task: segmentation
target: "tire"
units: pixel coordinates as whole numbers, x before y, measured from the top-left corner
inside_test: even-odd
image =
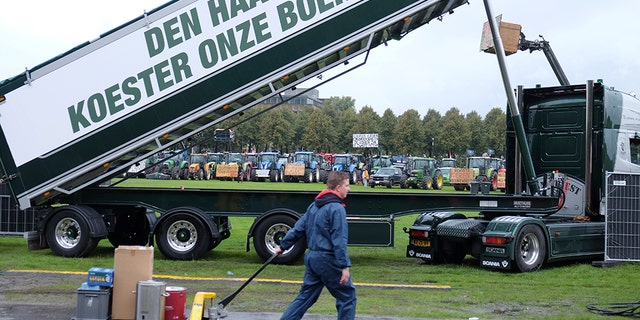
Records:
[[[186,212],[178,212],[168,217],[163,221],[155,235],[156,239],[156,243],[161,253],[169,259],[176,260],[195,260],[201,258],[209,249],[211,238],[209,231],[204,222],[194,214]]]
[[[179,168],[175,167],[171,169],[171,179],[178,180],[180,177],[180,172]]]
[[[291,216],[278,214],[270,216],[259,222],[254,233],[253,238],[254,249],[264,262],[274,254],[276,246],[279,246],[282,239],[289,230],[293,228],[297,220]],[[297,243],[281,255],[274,259],[274,262],[281,264],[289,264],[298,260],[303,256],[306,249],[306,239],[300,239]]]
[[[278,180],[278,174],[277,170],[270,170],[269,175],[269,181],[272,182],[277,182]]]
[[[514,246],[514,253],[515,259],[514,267],[516,271],[525,272],[530,272],[538,270],[542,265],[546,256],[546,244],[543,232],[538,226],[531,224],[527,224],[518,232]]]
[[[389,181],[386,186],[388,188],[392,188],[393,184],[394,184],[393,180],[389,180]]]
[[[407,176],[405,175],[403,175],[401,179],[400,184],[401,189],[406,189],[407,187],[407,182],[406,184]]]
[[[432,185],[433,189],[437,190],[441,190],[443,186],[444,182],[444,179],[442,174],[441,171],[436,171],[435,176],[435,178]]]
[[[314,179],[314,173],[312,169],[305,169],[305,173],[304,182],[307,183],[312,183]]]
[[[320,180],[322,183],[326,183],[328,177],[329,171],[325,170],[321,170],[320,175]]]
[[[492,173],[490,181],[491,183],[490,189],[491,191],[495,191],[498,190],[498,176],[496,172]]]
[[[358,180],[358,174],[357,170],[354,169],[350,174],[351,176],[350,183],[354,185],[356,185]]]
[[[204,170],[202,169],[201,168],[198,172],[198,180],[204,180]]]
[[[446,239],[442,243],[440,249],[441,257],[441,261],[445,263],[454,264],[461,264],[466,256],[466,252],[464,244],[452,240]]]
[[[313,182],[315,182],[316,183],[321,181],[321,178],[320,171],[317,167],[314,171]]]
[[[421,188],[427,190],[432,189],[432,181],[431,177],[425,175],[422,180],[421,183]]]
[[[100,239],[91,237],[89,225],[84,216],[72,210],[62,210],[53,216],[46,225],[45,234],[48,244],[52,251],[57,255],[65,257],[86,257],[96,248]]]

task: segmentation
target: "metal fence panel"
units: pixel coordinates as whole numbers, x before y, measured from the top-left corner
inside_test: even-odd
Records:
[[[16,203],[10,193],[7,184],[0,184],[0,235],[19,236],[29,231],[35,230],[35,224],[36,210],[32,208],[25,210],[19,210]]]
[[[606,173],[606,211],[605,222],[606,226],[605,237],[605,260],[626,261],[640,261],[640,174],[620,173]]]

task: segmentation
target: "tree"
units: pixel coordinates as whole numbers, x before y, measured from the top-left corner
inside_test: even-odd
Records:
[[[310,114],[301,139],[301,144],[318,152],[334,152],[333,143],[336,139],[336,132],[333,126],[331,119],[329,116],[320,110],[314,109]]]
[[[449,153],[457,157],[465,153],[468,148],[469,141],[471,140],[471,135],[464,117],[457,108],[453,107],[446,112],[441,121],[441,129],[438,134],[439,139],[437,139],[444,152]]]
[[[293,133],[290,129],[293,125],[288,120],[287,112],[292,112],[284,107],[279,107],[265,113],[260,126],[261,130],[261,135],[263,135],[263,141],[265,145],[265,149],[274,149],[285,152],[291,140]]]
[[[500,157],[505,155],[506,151],[506,115],[502,109],[498,108],[492,108],[487,114],[484,120],[484,126],[486,133],[486,140],[489,146],[491,146],[496,151],[496,156]]]
[[[423,155],[426,149],[426,145],[424,139],[424,132],[419,113],[413,109],[409,109],[400,116],[396,125],[396,142],[399,148],[399,152],[404,155]]]
[[[382,149],[384,153],[391,154],[397,154],[398,151],[394,142],[396,139],[395,134],[395,130],[398,120],[396,116],[393,111],[389,108],[387,108],[384,113],[379,124],[379,144]]]
[[[426,114],[422,121],[423,129],[425,133],[425,140],[427,144],[427,148],[431,156],[435,156],[440,154],[444,151],[439,146],[440,141],[439,140],[438,133],[441,129],[441,120],[442,116],[438,111],[433,109],[429,109]],[[431,150],[432,146],[431,145],[432,141],[434,143],[433,150]]]
[[[485,128],[483,124],[481,116],[474,110],[466,115],[466,119],[467,125],[471,135],[469,142],[468,148],[475,151],[475,155],[479,156],[487,150],[488,146],[486,140],[486,135]]]

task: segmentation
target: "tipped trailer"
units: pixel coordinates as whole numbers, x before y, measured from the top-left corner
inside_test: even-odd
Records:
[[[228,191],[182,190],[148,190],[115,186],[115,178],[125,173],[131,166],[165,150],[186,151],[198,143],[198,134],[224,120],[243,121],[243,111],[361,55],[391,40],[399,40],[413,30],[466,4],[468,0],[431,0],[307,1],[303,7],[299,1],[243,2],[181,0],[172,1],[45,62],[0,83],[0,165],[1,177],[22,209],[35,208],[41,213],[33,241],[61,256],[86,256],[105,238],[114,244],[143,244],[155,241],[164,255],[171,259],[197,259],[230,235],[229,215],[257,216],[249,236],[261,257],[268,257],[282,234],[291,227],[304,208],[291,205],[291,199],[300,196],[306,204],[313,198],[310,194]],[[375,217],[349,216],[355,225],[376,223],[388,231],[391,210],[362,205],[354,214],[364,213]],[[390,245],[387,231],[367,236],[367,242]],[[48,132],[28,141],[34,126]],[[250,202],[258,208],[249,209],[234,205],[238,200]],[[295,251],[279,257],[280,261],[293,260]],[[423,200],[412,202],[415,208],[423,209]],[[348,68],[356,68],[365,63],[354,64]]]

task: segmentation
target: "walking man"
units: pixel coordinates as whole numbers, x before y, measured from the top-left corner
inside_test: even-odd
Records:
[[[319,193],[304,215],[297,221],[294,227],[285,235],[276,251],[278,255],[290,248],[302,237],[306,237],[308,249],[304,257],[305,269],[304,280],[298,295],[292,302],[282,316],[280,320],[297,320],[302,318],[305,313],[317,300],[324,286],[336,300],[337,318],[341,320],[355,320],[356,304],[356,293],[350,274],[351,263],[347,250],[348,231],[345,206],[343,200],[350,190],[348,173],[333,171],[328,174],[327,188]]]

